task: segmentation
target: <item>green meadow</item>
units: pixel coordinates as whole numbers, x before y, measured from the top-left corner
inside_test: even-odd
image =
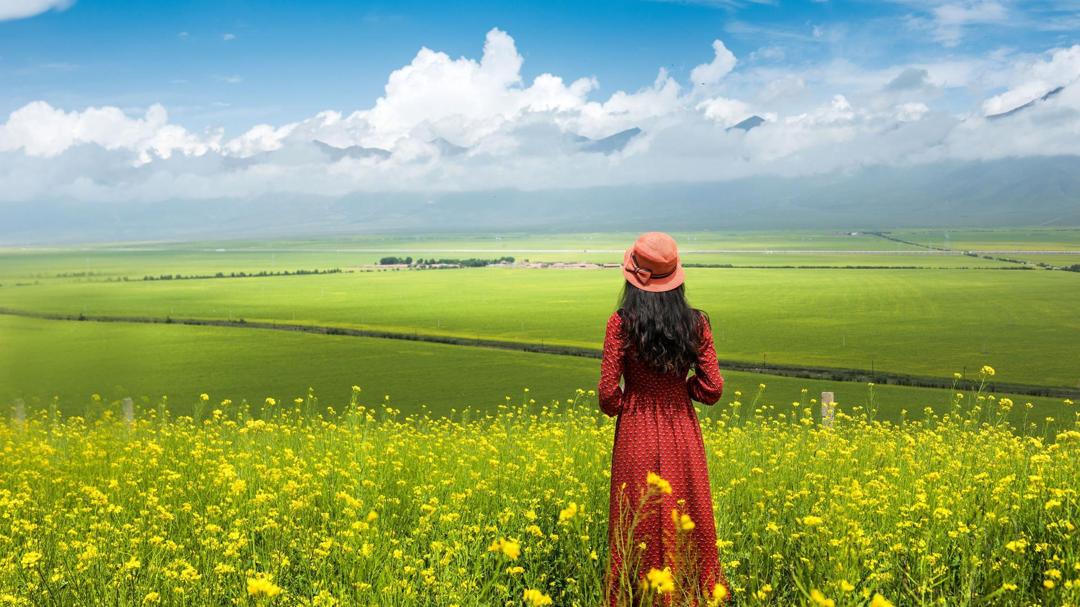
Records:
[[[969,372],[990,361],[1013,382],[1076,387],[1080,378],[1075,351],[1080,339],[1080,315],[1076,315],[1080,278],[1076,273],[1041,270],[1015,271],[963,270],[720,269],[689,268],[686,288],[693,303],[713,316],[720,357],[734,360],[880,370],[922,375],[949,376],[954,372]],[[367,272],[312,276],[104,283],[61,281],[0,289],[0,307],[69,314],[283,321],[469,338],[482,337],[544,344],[599,347],[606,318],[615,308],[622,278],[618,270],[480,269]]]
[[[1012,250],[1080,251],[1080,228],[1002,228],[931,230],[900,230],[889,232],[892,236],[918,244],[962,250]]]
[[[204,392],[217,404],[226,399],[257,404],[270,397],[281,403],[306,397],[310,389],[325,404],[338,407],[350,401],[353,385],[361,386],[363,402],[376,405],[385,403],[409,412],[425,409],[440,414],[467,408],[490,412],[500,405],[571,398],[577,389],[594,390],[598,373],[595,359],[385,339],[311,334],[256,329],[42,320],[0,316],[0,331],[7,347],[0,351],[0,397],[8,401],[20,397],[34,409],[46,408],[53,399],[69,414],[97,416],[105,408],[116,409],[116,401],[128,396],[150,409],[165,397],[174,412],[189,412]],[[720,406],[699,408],[705,417],[740,400],[746,412],[790,413],[798,401],[800,411],[824,391],[832,391],[843,409],[854,412],[876,406],[879,419],[893,421],[922,417],[924,408],[947,412],[955,394],[950,390],[826,381],[724,370],[725,395]],[[1032,410],[1017,405],[1009,419],[1016,426],[1035,423],[1035,429],[1070,421],[1073,414],[1061,399],[1001,394],[1019,403],[1033,402]]]
[[[263,321],[388,331],[417,336],[496,339],[549,346],[600,347],[605,319],[615,309],[622,278],[616,269],[496,268],[372,271],[367,266],[384,256],[490,258],[511,255],[520,260],[617,262],[633,234],[511,235],[366,236],[346,239],[161,243],[0,250],[0,307],[31,313]],[[1018,264],[949,252],[940,254],[870,234],[791,232],[678,233],[687,263],[736,266],[686,269],[691,302],[711,314],[720,357],[732,361],[845,368],[949,378],[957,371],[971,378],[984,363],[993,365],[1004,382],[1076,388],[1080,383],[1075,344],[1080,343],[1080,274],[1045,270],[1001,270]],[[341,402],[356,383],[367,397],[410,409],[425,405],[438,412],[520,400],[526,386],[537,399],[553,399],[596,384],[597,360],[407,341],[234,328],[59,321],[0,316],[0,398],[43,403],[54,397],[77,412],[94,392],[111,401],[128,395],[153,403],[164,394],[183,404],[203,392],[231,400],[292,399],[312,388],[328,402]],[[728,371],[729,392],[753,393],[765,382],[769,404],[789,404],[832,389],[843,403],[867,405],[867,385]],[[950,391],[878,385],[875,395],[885,417],[897,420],[900,411],[949,402]],[[1076,231],[1020,230],[993,234],[1002,241],[1029,252],[1054,243],[1067,248]],[[143,281],[144,276],[297,271],[341,269],[334,274]],[[1056,416],[1059,399],[1014,398],[1036,404],[1035,417]],[[917,243],[916,233],[894,233]]]

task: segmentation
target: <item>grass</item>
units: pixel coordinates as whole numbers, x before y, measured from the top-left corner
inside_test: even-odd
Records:
[[[61,412],[80,415],[97,407],[90,396],[98,393],[107,404],[128,396],[151,408],[166,394],[174,413],[190,414],[201,393],[208,393],[215,401],[260,403],[268,396],[285,403],[307,395],[309,388],[326,401],[339,402],[348,398],[353,385],[362,386],[364,398],[377,403],[390,394],[393,406],[407,413],[426,411],[442,416],[467,408],[492,413],[509,398],[518,403],[527,389],[533,394],[570,395],[577,389],[595,389],[599,361],[591,359],[394,340],[227,328],[38,320],[0,316],[0,331],[5,347],[0,352],[0,403],[22,398],[32,411],[47,408],[55,397]],[[788,412],[795,401],[805,404],[827,390],[847,407],[876,405],[879,419],[899,422],[905,409],[909,416],[920,414],[925,406],[945,413],[953,396],[952,391],[885,385],[874,387],[872,404],[868,387],[863,383],[809,380],[725,370],[725,402],[738,401],[737,392],[749,403],[762,383],[767,386],[757,405],[766,413]],[[1019,405],[1010,417],[1015,424],[1036,423],[1036,432],[1052,416],[1054,427],[1069,417],[1060,399],[1011,396],[1019,404],[1030,400],[1035,407],[1029,412]]]
[[[59,417],[43,411],[25,420],[0,420],[0,509],[0,596],[10,605],[269,605],[589,606],[602,604],[607,557],[607,475],[614,423],[596,413],[596,404],[578,395],[571,403],[510,405],[492,415],[443,417],[407,416],[366,403],[302,400],[301,405],[210,403],[195,417],[173,417],[166,408],[137,409],[131,423],[102,402],[87,417]],[[840,607],[919,604],[1075,604],[1080,598],[1080,546],[1075,525],[1080,481],[1080,422],[1049,440],[1019,437],[997,422],[999,403],[969,395],[946,415],[907,420],[900,426],[841,413],[834,429],[822,429],[801,412],[780,419],[731,404],[703,422],[721,562],[739,605],[835,604]],[[687,605],[676,585],[674,605]]]
[[[903,230],[891,231],[890,235],[909,241],[927,245],[963,250],[1080,250],[1080,228],[1006,228],[931,230]]]
[[[55,279],[59,275],[88,275],[97,279],[121,277],[140,278],[147,274],[201,274],[218,272],[243,272],[345,267],[375,263],[383,256],[397,254],[418,257],[495,257],[510,255],[523,259],[556,261],[620,262],[622,251],[634,240],[636,233],[603,234],[537,235],[517,234],[477,236],[424,235],[389,237],[382,236],[305,240],[114,244],[56,248],[0,248],[0,284],[26,281]],[[941,265],[957,262],[944,256],[901,256],[894,253],[920,249],[871,236],[846,236],[834,233],[800,232],[676,233],[690,263],[769,263],[775,257],[760,251],[868,250],[893,252],[870,264]],[[782,259],[808,265],[845,265],[853,262],[851,255],[809,255],[787,254]],[[690,251],[719,249],[743,252],[735,254],[695,254]]]
[[[1080,285],[1075,273],[1042,271],[709,269],[688,268],[687,291],[693,303],[712,314],[720,357],[739,360],[872,369],[947,377],[956,371],[971,371],[990,361],[1015,382],[1076,387],[1080,376],[1074,353],[1080,337],[1080,317],[1074,313]],[[622,279],[618,270],[521,270],[485,268],[472,270],[412,271],[219,280],[115,283],[56,282],[32,286],[0,288],[0,306],[52,312],[268,320],[374,328],[398,331],[598,347],[605,320],[614,308]]]
[[[0,605],[332,605],[593,606],[603,603],[610,453],[615,423],[599,414],[588,390],[597,382],[598,360],[406,341],[236,328],[40,320],[0,315],[0,438]],[[721,561],[740,605],[1075,605],[1080,603],[1080,551],[1075,518],[1080,509],[1080,415],[1071,401],[976,393],[784,378],[725,370],[726,390],[720,405],[698,408],[710,471]],[[122,276],[344,267],[394,246],[622,249],[633,235],[376,238],[230,244],[150,245],[137,250],[0,251],[0,306],[52,312],[269,320],[597,347],[621,281],[617,271],[483,269],[159,282],[104,282]],[[951,269],[905,270],[689,269],[688,290],[694,303],[710,312],[721,357],[943,375],[993,365],[1008,382],[1077,385],[1080,281],[1070,272]],[[874,237],[815,233],[698,234],[681,235],[683,245],[740,250],[714,258],[868,264],[900,259],[996,264],[962,257],[871,254],[766,253],[762,250],[907,250],[911,247]],[[1071,232],[1017,231],[961,237],[1025,243],[1035,248],[1073,248]],[[815,395],[833,390],[841,404],[835,428],[821,428]],[[121,399],[134,396],[130,421]]]

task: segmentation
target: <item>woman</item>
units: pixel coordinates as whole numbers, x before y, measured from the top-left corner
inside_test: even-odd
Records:
[[[626,279],[620,308],[610,316],[607,324],[598,394],[601,411],[617,418],[612,456],[609,519],[610,566],[608,587],[610,604],[636,603],[639,591],[669,595],[684,593],[707,597],[713,605],[725,601],[731,591],[718,562],[710,486],[700,426],[691,399],[712,405],[721,397],[723,381],[718,365],[708,316],[688,305],[683,289],[684,275],[674,240],[668,234],[652,232],[641,235],[625,254],[622,270]],[[679,582],[692,587],[673,588]]]

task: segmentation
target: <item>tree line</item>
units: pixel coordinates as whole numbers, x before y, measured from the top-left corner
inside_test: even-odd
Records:
[[[379,261],[379,265],[399,265],[422,266],[449,265],[464,267],[480,267],[502,263],[514,263],[515,258],[511,256],[505,256],[493,259],[467,258],[463,259],[451,258],[419,258],[415,260],[410,256],[404,257],[388,256],[382,257]]]

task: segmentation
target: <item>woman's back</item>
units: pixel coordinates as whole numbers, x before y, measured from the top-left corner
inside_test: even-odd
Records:
[[[607,320],[598,394],[601,408],[608,416],[617,416],[611,464],[609,512],[609,540],[611,559],[608,588],[610,605],[631,605],[640,591],[639,578],[651,570],[678,569],[683,578],[696,582],[681,591],[720,600],[730,592],[718,561],[710,486],[700,425],[691,399],[711,405],[720,398],[723,386],[708,317],[687,304],[682,286],[683,276],[674,242],[667,234],[651,233],[644,235],[625,253],[623,271],[627,279],[621,308]],[[688,560],[677,553],[689,548],[694,557]],[[658,496],[654,490],[657,485],[666,488]],[[626,515],[634,509],[635,523]]]
[[[691,406],[691,399],[708,404],[716,403],[722,393],[723,378],[720,373],[708,319],[702,314],[699,319],[700,345],[697,360],[693,366],[695,374],[687,378],[691,365],[683,365],[671,371],[660,370],[640,357],[634,345],[628,343],[623,314],[618,310],[610,316],[607,325],[599,391],[602,409],[610,415],[635,411],[644,406],[685,409]],[[620,391],[618,381],[621,375],[626,385]]]

